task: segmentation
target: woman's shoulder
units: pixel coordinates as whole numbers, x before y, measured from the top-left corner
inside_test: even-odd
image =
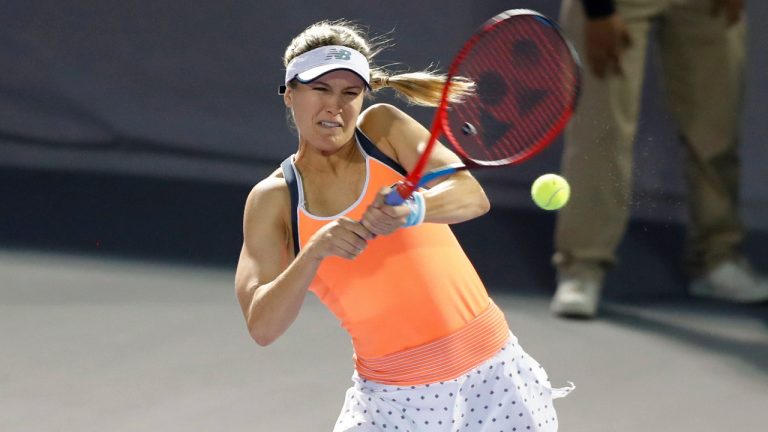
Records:
[[[364,132],[368,132],[368,128],[372,132],[376,130],[389,128],[394,123],[407,119],[408,115],[394,105],[383,103],[377,103],[364,110],[360,115],[358,125]]]
[[[255,208],[260,211],[273,211],[276,209],[281,210],[290,206],[290,191],[283,174],[282,169],[278,168],[268,176],[257,183],[251,190],[248,196],[246,204],[246,210]]]
[[[400,136],[400,133],[407,121],[410,117],[398,108],[392,105],[383,103],[379,103],[371,106],[361,113],[358,123],[358,128],[372,141],[375,146],[387,156],[392,159],[399,162],[398,153],[395,147]]]

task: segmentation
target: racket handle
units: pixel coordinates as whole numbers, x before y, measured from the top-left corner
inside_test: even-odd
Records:
[[[409,191],[407,186],[402,182],[400,182],[395,185],[385,199],[385,204],[392,206],[397,206],[402,204],[406,200],[401,195],[401,190],[407,192],[406,197],[410,196],[411,192]],[[375,234],[374,238],[378,237]]]
[[[390,206],[397,206],[402,204],[411,194],[415,188],[409,187],[406,182],[398,182],[393,188],[387,196],[385,200],[385,203]]]
[[[394,189],[390,191],[385,200],[385,203],[390,206],[397,206],[402,204],[405,200],[400,195],[397,190],[398,189]]]

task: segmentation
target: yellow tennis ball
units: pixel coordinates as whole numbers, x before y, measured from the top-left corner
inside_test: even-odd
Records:
[[[544,174],[536,179],[532,185],[531,190],[531,195],[534,202],[541,208],[547,210],[556,210],[561,208],[568,202],[570,195],[570,186],[564,178],[555,174]]]

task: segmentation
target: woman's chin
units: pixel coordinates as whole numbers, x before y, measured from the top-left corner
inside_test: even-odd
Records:
[[[333,153],[339,150],[352,140],[354,135],[349,133],[349,137],[341,131],[329,134],[327,133],[319,135],[315,145],[320,151]]]

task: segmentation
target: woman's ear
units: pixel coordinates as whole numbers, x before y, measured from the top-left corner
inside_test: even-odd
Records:
[[[284,98],[284,102],[287,108],[292,108],[292,97],[293,89],[289,86],[287,86],[287,87],[284,94],[283,93]]]

